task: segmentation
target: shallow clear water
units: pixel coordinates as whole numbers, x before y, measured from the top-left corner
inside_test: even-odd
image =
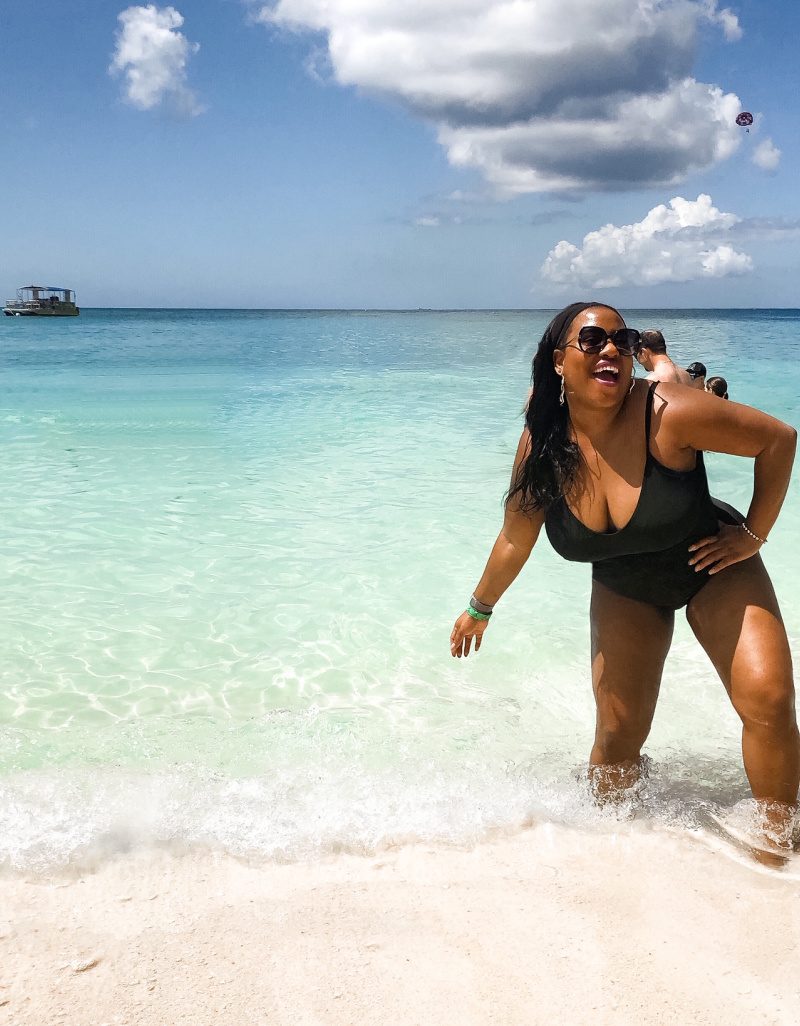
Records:
[[[599,821],[578,779],[588,753],[594,717],[588,671],[588,568],[560,562],[543,537],[524,573],[504,599],[478,658],[452,661],[447,645],[452,622],[477,581],[502,518],[501,502],[519,432],[532,352],[549,313],[357,313],[87,310],[75,321],[0,319],[3,392],[0,413],[0,561],[3,583],[3,628],[0,634],[0,860],[16,865],[56,864],[84,853],[170,839],[286,858],[345,848],[363,850],[406,838],[467,841],[541,817],[592,828]],[[678,626],[648,752],[655,762],[643,795],[645,810],[658,821],[691,826],[705,804],[728,806],[746,796],[736,720],[710,667],[682,621]],[[630,312],[629,324],[662,328],[679,363],[700,359],[728,379],[731,396],[798,424],[798,311]],[[795,482],[765,554],[797,652],[800,500]],[[713,454],[708,461],[713,493],[746,509],[753,465]]]

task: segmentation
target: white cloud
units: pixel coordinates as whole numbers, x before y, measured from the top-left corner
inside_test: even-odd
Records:
[[[752,162],[762,169],[768,171],[772,171],[776,169],[780,161],[781,155],[781,151],[773,142],[771,138],[766,138],[755,147],[752,157]]]
[[[419,227],[423,227],[430,228],[439,227],[441,222],[439,216],[420,216],[414,219],[414,224]]]
[[[116,47],[109,70],[111,74],[125,73],[125,99],[132,105],[142,110],[150,110],[164,103],[179,114],[193,116],[201,113],[203,109],[186,83],[187,65],[190,57],[199,50],[199,44],[191,43],[179,30],[185,20],[174,7],[159,8],[152,3],[145,6],[131,6],[117,15],[121,26],[116,35]]]
[[[646,285],[743,274],[753,269],[753,263],[749,255],[735,249],[725,238],[740,221],[736,215],[719,211],[713,204],[710,196],[702,194],[693,202],[679,196],[650,210],[641,222],[617,227],[611,223],[585,235],[581,248],[562,239],[549,253],[541,269],[542,277],[554,283],[589,288],[614,287],[626,284]]]
[[[734,119],[741,107],[738,97],[691,78],[698,27],[703,21],[717,25],[729,40],[741,35],[736,16],[713,0],[485,0],[405,0],[401,3],[371,0],[258,0],[258,20],[292,31],[315,33],[326,41],[330,67],[337,82],[389,96],[437,126],[438,136],[454,165],[476,168],[503,194],[552,190],[621,189],[678,182],[692,170],[708,167],[730,155],[741,141]]]
[[[719,24],[722,29],[726,39],[731,42],[737,41],[741,39],[743,34],[736,15],[729,8],[717,9],[715,0],[710,0],[707,4],[707,11],[706,15],[708,19]]]
[[[623,190],[647,186],[674,185],[689,173],[730,157],[740,142],[734,119],[740,105],[737,97],[687,78],[659,96],[622,97],[605,118],[585,117],[562,118],[557,116],[504,126],[441,128],[438,136],[455,166],[476,167],[505,195],[590,188]]]

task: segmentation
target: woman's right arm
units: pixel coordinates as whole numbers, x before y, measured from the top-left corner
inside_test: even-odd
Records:
[[[530,555],[545,519],[542,510],[529,515],[520,509],[518,498],[516,497],[507,504],[503,526],[496,540],[474,595],[483,604],[494,606],[519,573]],[[465,611],[457,619],[450,637],[451,655],[459,657],[468,656],[474,639],[476,652],[480,647],[483,634],[488,624],[488,620],[477,620]],[[523,432],[518,446],[511,478],[512,487],[521,464],[527,456],[530,448],[530,436],[526,427]]]

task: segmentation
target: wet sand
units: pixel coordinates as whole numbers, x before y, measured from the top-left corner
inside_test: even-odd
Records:
[[[542,826],[468,850],[415,845],[371,857],[343,855],[312,864],[252,864],[209,853],[138,852],[54,875],[4,873],[0,880],[0,1021],[19,1026],[179,1026],[321,1026],[436,1026],[582,1024],[624,1026],[755,1023],[795,1026],[800,1018],[800,883],[797,872],[771,873],[698,841],[647,830],[588,834],[552,826]]]

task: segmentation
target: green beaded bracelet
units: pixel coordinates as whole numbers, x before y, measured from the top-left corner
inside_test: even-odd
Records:
[[[477,610],[471,605],[469,605],[466,610],[469,616],[476,620],[483,621],[489,620],[492,614],[490,613],[482,613]]]

